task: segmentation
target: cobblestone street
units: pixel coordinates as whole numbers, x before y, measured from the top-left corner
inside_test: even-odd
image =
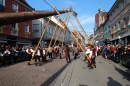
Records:
[[[47,86],[51,84],[52,84],[52,83],[58,75],[59,74],[63,71],[63,69],[67,66],[65,58],[61,59],[57,58],[58,59],[51,59],[53,60],[49,59],[48,61],[43,63],[42,66],[35,66],[34,64],[30,66],[27,65],[26,60],[25,62],[17,63],[13,65],[2,66],[0,69],[0,86]]]

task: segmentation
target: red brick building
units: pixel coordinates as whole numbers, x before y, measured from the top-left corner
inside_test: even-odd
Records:
[[[25,22],[17,23],[9,25],[1,26],[0,29],[0,43],[5,43],[9,45],[15,46],[16,45],[31,44],[32,40],[32,21],[27,21]],[[26,12],[35,10],[25,1],[27,0],[0,0],[0,13],[4,13],[4,12],[8,13],[15,12]]]
[[[95,21],[97,25],[97,27],[99,27],[101,23],[100,22],[100,16],[99,18],[100,14],[98,12],[95,16]],[[109,12],[102,12],[102,16],[104,17],[104,22],[107,18],[107,13]]]
[[[104,33],[103,28],[103,23],[106,21],[107,17],[107,13],[109,12],[103,12],[101,7],[97,10],[99,11],[95,16],[95,22],[94,31],[94,35],[95,41],[99,41],[103,40],[103,35],[104,37],[103,31]]]

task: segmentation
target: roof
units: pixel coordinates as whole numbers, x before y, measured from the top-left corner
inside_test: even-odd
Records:
[[[33,10],[35,9],[31,7],[26,1],[27,0],[18,0],[20,1],[26,5]]]

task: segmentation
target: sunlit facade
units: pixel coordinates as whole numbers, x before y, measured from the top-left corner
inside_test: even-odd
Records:
[[[110,10],[108,14],[109,16],[110,25],[111,37],[111,42],[112,44],[116,44],[120,43],[125,44],[128,42],[130,42],[129,39],[130,41],[130,9],[129,11],[130,7],[130,0],[116,0],[116,1]]]

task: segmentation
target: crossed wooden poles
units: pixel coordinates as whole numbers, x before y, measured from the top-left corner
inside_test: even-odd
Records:
[[[59,15],[63,22],[62,22],[63,24],[62,25],[64,24],[66,26],[66,28],[71,34],[73,37],[75,39],[76,43],[79,45],[80,48],[81,48],[84,54],[88,60],[91,63],[91,61],[88,56],[86,54],[84,49],[85,48],[85,44],[83,43],[83,41],[81,41],[83,46],[81,46],[81,44],[78,42],[78,39],[76,39],[76,38],[68,26],[62,16],[60,15],[60,13],[57,11],[56,7],[53,6],[53,8]],[[28,62],[31,63],[32,59],[34,58],[34,55],[35,55],[37,50],[37,51],[40,44],[45,33],[49,23],[51,19],[51,17],[49,19],[44,28],[44,31],[43,31],[42,35],[38,43],[38,45],[37,45],[36,50],[35,50],[31,60]],[[82,31],[84,32],[86,38],[87,38],[86,36],[88,35],[86,35],[84,30],[83,27],[81,26],[81,24],[79,24],[79,22],[78,19],[76,18],[78,24],[80,25],[81,28],[82,28]],[[56,28],[57,27],[57,24],[55,28],[55,30],[52,36],[51,41],[50,41],[49,46],[51,45],[52,39],[53,39],[54,35],[55,34]],[[74,23],[71,21],[72,24],[73,26],[76,30],[78,34],[79,37],[79,33],[75,25],[74,25]],[[54,42],[53,46],[55,45],[55,42]],[[60,28],[58,32],[60,32]],[[65,29],[63,33],[65,33]],[[55,41],[57,40],[57,36]],[[95,67],[94,65],[91,66]],[[67,18],[70,18],[67,16]],[[59,20],[58,20],[58,23],[59,23]],[[68,13],[69,16],[69,13]],[[62,29],[61,30],[62,31]],[[63,42],[63,40],[62,41]],[[57,35],[58,36],[58,35]],[[83,47],[84,47],[84,48]]]

